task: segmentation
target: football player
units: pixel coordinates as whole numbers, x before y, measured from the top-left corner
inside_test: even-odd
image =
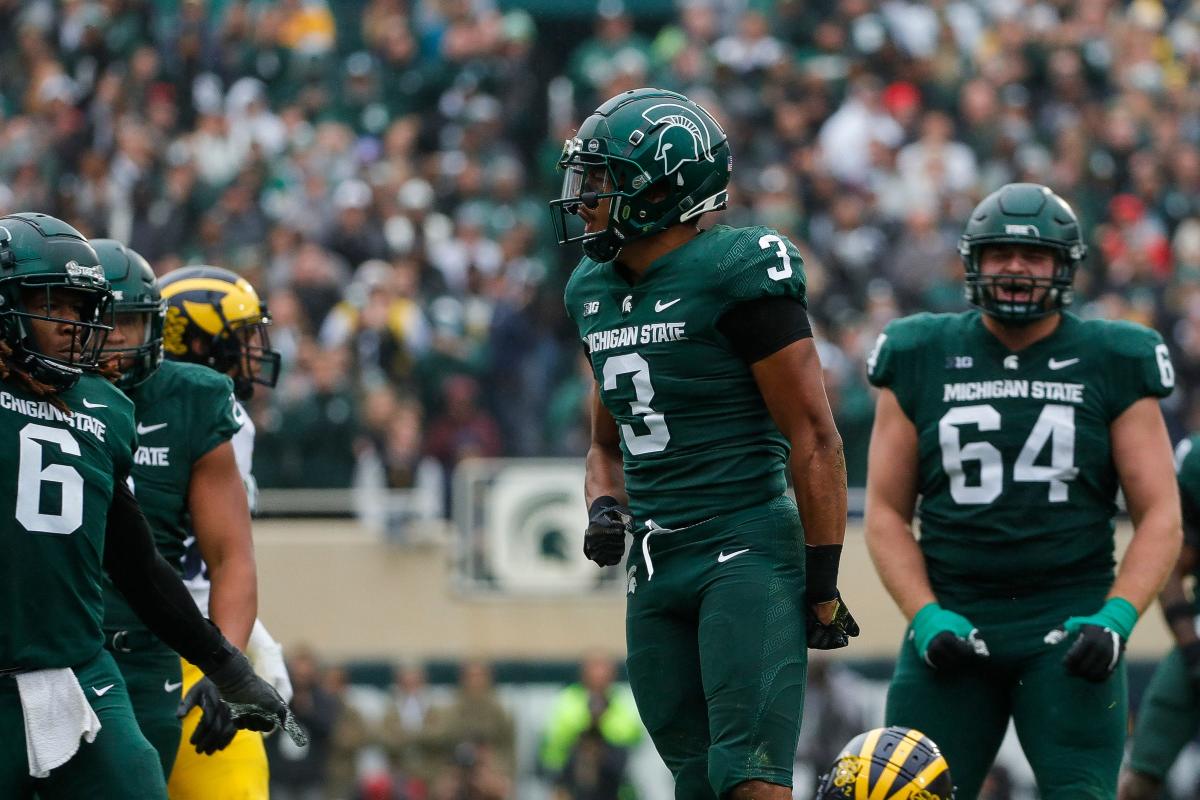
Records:
[[[1181,536],[1178,492],[1168,475],[1172,456],[1158,400],[1171,392],[1175,377],[1166,347],[1156,332],[1132,323],[1080,319],[1068,312],[1075,272],[1087,252],[1071,206],[1045,186],[1015,182],[989,195],[973,210],[960,241],[970,311],[958,314],[921,314],[895,321],[882,332],[868,361],[869,380],[880,389],[870,448],[865,528],[872,560],[909,625],[889,689],[885,722],[919,728],[939,742],[955,773],[960,798],[974,799],[1012,718],[1043,798],[1114,798],[1126,727],[1126,681],[1122,653],[1141,612],[1152,600],[1178,554]],[[1118,488],[1122,489],[1136,532],[1114,577],[1114,520]],[[915,515],[920,521],[920,541],[911,527]]]
[[[212,431],[228,432],[226,410],[235,425],[228,445],[218,447],[234,458],[249,506],[238,507],[239,522],[247,532],[257,493],[251,472],[254,427],[240,401],[249,400],[256,384],[275,386],[281,356],[270,348],[266,330],[271,316],[251,285],[234,273],[208,265],[175,270],[159,279],[159,288],[166,305],[162,344],[167,361],[191,372],[200,369],[223,386],[233,385],[233,398],[226,391],[220,422],[214,421]],[[192,711],[185,717],[178,752],[168,785],[172,800],[206,800],[211,797],[268,798],[269,770],[261,735],[241,730],[218,754],[204,754],[225,744],[228,726],[207,728],[208,691],[196,666],[183,663],[183,690],[189,699],[182,711],[198,705],[206,712]],[[196,528],[182,543],[183,576],[200,610],[211,615],[222,613],[219,580],[221,566],[200,528]],[[241,619],[253,623],[247,652],[259,673],[289,698],[291,690],[280,649],[246,603],[240,606]],[[222,475],[229,481],[235,477],[226,458]],[[147,424],[162,422],[147,415]]]
[[[858,735],[845,745],[829,772],[821,777],[815,800],[855,800],[859,798],[920,798],[924,800],[953,800],[955,794],[954,783],[946,760],[935,742],[920,731],[898,726],[874,729]]]
[[[214,588],[208,605],[201,607],[240,649],[246,647],[257,609],[257,585],[248,506],[231,439],[240,427],[230,378],[198,365],[162,361],[165,308],[153,270],[143,257],[113,239],[92,240],[113,293],[114,320],[104,354],[120,374],[116,383],[133,402],[139,444],[131,474],[134,492],[153,531],[158,551],[182,574],[186,542],[194,538],[205,554]],[[205,678],[191,687],[181,709],[183,683],[179,656],[150,633],[109,585],[104,623],[106,642],[125,679],[140,727],[158,752],[165,776],[170,776],[180,743],[181,724],[178,713],[199,704],[205,718],[187,742],[206,755],[225,747],[237,731],[216,698],[213,683]]]
[[[1180,556],[1159,596],[1159,602],[1177,644],[1159,665],[1141,702],[1127,764],[1121,778],[1118,796],[1120,800],[1153,800],[1159,797],[1168,772],[1185,745],[1193,739],[1200,728],[1200,638],[1197,634],[1196,620],[1199,610],[1196,596],[1189,597],[1184,580],[1189,576],[1200,581],[1200,433],[1181,441],[1176,450],[1177,480],[1181,501],[1184,543]]]
[[[96,253],[78,231],[48,215],[23,213],[0,217],[0,437],[14,456],[0,464],[0,520],[0,600],[5,610],[0,639],[0,796],[7,798],[166,798],[166,785],[156,754],[137,726],[123,679],[104,643],[102,571],[106,571],[134,611],[155,635],[200,666],[230,706],[238,726],[267,731],[282,723],[299,742],[304,739],[278,692],[254,674],[247,658],[200,615],[177,574],[156,551],[150,530],[127,484],[137,442],[132,403],[95,370],[99,367],[111,295]]]
[[[584,538],[584,554],[601,566],[617,565],[624,556],[627,531],[635,534],[627,566],[627,638],[629,678],[641,716],[675,780],[677,798],[789,798],[805,683],[806,648],[842,648],[858,631],[836,588],[846,517],[846,478],[841,442],[830,412],[806,309],[805,282],[800,255],[789,239],[768,228],[698,227],[701,214],[725,208],[732,161],[725,133],[709,113],[680,93],[643,88],[614,96],[588,117],[565,146],[559,165],[564,175],[561,197],[551,203],[560,243],[582,242],[585,255],[569,278],[564,300],[590,360],[596,382],[585,484],[590,520]],[[797,501],[785,495],[789,456]]]

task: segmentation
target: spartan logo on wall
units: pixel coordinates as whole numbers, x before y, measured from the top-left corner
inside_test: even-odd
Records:
[[[707,123],[695,111],[677,103],[663,103],[652,106],[641,115],[652,124],[666,123],[667,127],[659,134],[655,159],[663,161],[663,175],[668,176],[675,172],[686,162],[699,162],[702,158],[713,163],[714,158],[711,152],[711,134]],[[724,133],[718,129],[716,133],[724,139]]]

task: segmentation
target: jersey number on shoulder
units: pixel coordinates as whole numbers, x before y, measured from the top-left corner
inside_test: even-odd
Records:
[[[781,264],[768,269],[767,274],[772,280],[779,281],[785,280],[791,277],[793,273],[791,259],[786,248],[786,244],[782,238],[773,234],[764,234],[758,241],[760,248],[764,250],[776,246],[776,254],[781,260]]]
[[[615,391],[618,386],[618,377],[632,373],[632,382],[636,397],[630,404],[631,413],[640,416],[649,433],[637,434],[631,425],[622,424],[620,428],[622,437],[630,454],[637,455],[659,452],[665,449],[670,439],[670,434],[663,414],[654,410],[650,405],[656,391],[651,384],[649,365],[639,353],[629,353],[610,357],[605,363],[603,369],[604,382],[603,386],[606,391]]]
[[[1002,493],[1004,467],[1000,451],[990,443],[981,441],[962,445],[960,438],[960,426],[974,426],[981,432],[1001,430],[1001,416],[990,404],[953,407],[939,420],[939,440],[941,445],[943,469],[949,478],[951,496],[960,505],[989,504]],[[1078,475],[1078,468],[1074,466],[1075,426],[1073,406],[1048,404],[1043,407],[1013,466],[1013,482],[1047,482],[1049,502],[1058,503],[1068,501],[1068,483]],[[978,483],[969,483],[965,466],[970,462],[978,462]],[[1041,466],[1035,463],[1046,447],[1050,443],[1050,466]]]
[[[45,445],[56,446],[63,454],[81,456],[80,447],[69,431],[29,422],[19,431],[19,457],[15,519],[28,531],[57,534],[72,534],[81,527],[83,519],[83,477],[75,468],[62,464],[46,464],[43,457]],[[57,493],[52,488],[50,495],[58,494],[59,500],[57,514],[42,510],[42,492],[44,486],[57,486]]]

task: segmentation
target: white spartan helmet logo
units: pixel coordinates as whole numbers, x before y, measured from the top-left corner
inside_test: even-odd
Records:
[[[698,162],[703,158],[711,163],[715,160],[711,152],[709,124],[693,110],[676,103],[661,103],[650,107],[641,114],[651,124],[667,123],[658,137],[655,159],[662,161],[664,177],[676,172],[683,163]],[[724,139],[724,133],[718,128],[717,133]]]

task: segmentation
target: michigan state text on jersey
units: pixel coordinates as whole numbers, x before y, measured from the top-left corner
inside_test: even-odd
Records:
[[[790,798],[791,772],[801,714],[808,647],[843,647],[858,628],[840,600],[835,581],[845,522],[845,470],[805,310],[805,286],[800,255],[784,235],[766,228],[696,227],[701,214],[724,207],[731,160],[725,134],[708,112],[680,94],[643,88],[614,97],[587,118],[562,152],[563,190],[553,205],[560,242],[582,241],[585,254],[566,287],[565,301],[597,380],[585,491],[590,506],[584,553],[601,566],[616,565],[624,557],[626,532],[637,528],[626,568],[628,669],[639,712],[673,777],[678,798]],[[799,509],[785,494],[789,450]],[[801,516],[812,544],[805,547]]]
[[[1131,323],[1079,319],[1063,310],[1072,300],[1074,272],[1086,254],[1076,217],[1066,202],[1040,184],[1009,184],[983,200],[972,213],[960,242],[968,300],[978,310],[946,315],[921,314],[889,324],[868,360],[868,378],[881,389],[869,458],[866,533],[871,555],[888,590],[910,621],[889,691],[885,722],[918,728],[941,743],[962,797],[975,798],[1012,718],[1043,797],[1114,797],[1126,726],[1126,689],[1122,651],[1139,614],[1151,600],[1178,547],[1178,502],[1173,486],[1160,480],[1170,465],[1170,448],[1157,400],[1171,392],[1175,374],[1159,334]],[[1124,490],[1136,536],[1114,576],[1113,522],[1118,488]],[[919,521],[920,542],[911,528]]]

